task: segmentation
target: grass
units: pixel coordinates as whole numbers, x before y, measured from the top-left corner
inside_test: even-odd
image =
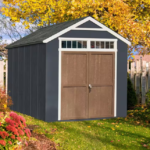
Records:
[[[48,123],[40,120],[35,119],[29,116],[25,115],[19,113],[19,114],[24,116],[27,122],[27,124],[40,126],[36,129],[34,131],[45,135],[56,143],[60,145],[57,149],[70,150],[128,150],[126,149],[133,150],[141,150],[150,149],[150,125],[148,121],[149,114],[150,116],[150,111],[148,110],[142,109],[140,110],[134,110],[128,111],[128,116],[125,118],[109,119],[85,121],[67,122],[52,122]]]

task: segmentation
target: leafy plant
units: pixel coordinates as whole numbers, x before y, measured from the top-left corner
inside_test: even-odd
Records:
[[[133,107],[137,104],[137,99],[136,94],[133,87],[132,83],[129,77],[129,76],[128,74],[127,81],[127,85],[128,83],[127,88],[127,108],[129,109]]]
[[[11,113],[7,113],[7,116],[1,124],[0,127],[0,149],[2,150],[6,150],[10,148],[15,148],[13,147],[18,146],[18,143],[22,141],[23,138],[25,138],[29,139],[31,135],[30,130],[27,128],[26,127],[25,119],[21,116],[20,116],[13,112],[9,112]],[[2,112],[0,117],[2,121],[4,117]]]
[[[146,103],[148,108],[150,109],[150,90],[149,90],[146,95]]]
[[[12,100],[10,96],[6,94],[5,89],[1,88],[0,89],[0,112],[3,112],[5,116],[6,112],[9,112],[10,110],[9,106],[10,107],[13,103]]]

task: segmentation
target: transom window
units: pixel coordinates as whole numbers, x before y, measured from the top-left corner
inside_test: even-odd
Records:
[[[90,48],[103,49],[114,49],[114,41],[109,42],[111,41],[91,41],[90,46],[92,47]]]
[[[73,49],[71,50],[75,50],[75,49],[79,51],[83,50],[83,51],[87,50],[100,51],[100,50],[105,51],[105,50],[110,51],[117,50],[117,41],[119,40],[115,39],[102,39],[90,38],[92,39],[88,38],[66,38],[60,37],[59,40],[59,48],[63,50],[68,50],[66,51]]]
[[[62,45],[61,44],[62,48],[87,48],[87,41],[77,41],[73,40],[75,41],[62,41],[61,43]]]

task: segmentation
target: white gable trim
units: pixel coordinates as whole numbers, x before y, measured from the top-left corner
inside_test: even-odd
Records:
[[[98,21],[89,16],[89,17],[86,18],[82,20],[67,28],[48,38],[44,40],[43,39],[43,43],[47,43],[56,38],[67,32],[71,30],[77,30],[79,29],[75,27],[77,27],[84,23],[88,21],[91,21],[102,28],[101,31],[102,29],[106,31],[107,31],[124,42],[129,45],[131,45],[131,42],[126,39],[117,33],[107,27]],[[95,30],[95,28],[91,28],[91,30]]]

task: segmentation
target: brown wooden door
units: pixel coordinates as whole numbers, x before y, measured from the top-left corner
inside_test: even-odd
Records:
[[[89,79],[88,83],[92,85],[92,89],[89,92],[89,118],[109,117],[115,116],[114,115],[114,69],[115,71],[114,64],[114,53],[101,53],[93,52],[89,54]]]
[[[78,119],[91,118],[110,117],[114,116],[114,60],[114,53],[91,52],[62,52],[61,81],[61,120]],[[93,88],[89,89],[89,88],[89,84],[91,84]]]
[[[87,118],[88,114],[87,115],[88,103],[88,53],[84,52],[62,52],[62,75],[61,79],[62,81],[62,85],[61,90],[62,88],[61,95],[61,120],[74,119],[80,119]]]

